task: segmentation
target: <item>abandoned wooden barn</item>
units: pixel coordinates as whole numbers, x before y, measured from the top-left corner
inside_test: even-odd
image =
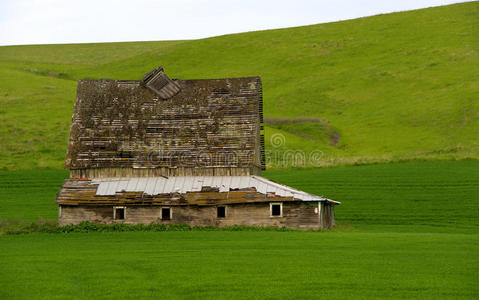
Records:
[[[306,193],[271,181],[261,176],[261,170],[265,168],[262,103],[261,77],[189,80],[170,79],[160,67],[148,73],[139,81],[103,80],[79,80],[65,166],[70,169],[70,178],[65,180],[55,202],[59,205],[59,225],[77,224],[83,221],[102,223],[120,222],[129,224],[154,222],[199,225],[241,225],[282,226],[307,229],[330,228],[334,226],[334,208],[339,202]]]

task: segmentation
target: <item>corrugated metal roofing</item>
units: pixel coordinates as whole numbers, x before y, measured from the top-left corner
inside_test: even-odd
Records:
[[[235,189],[254,188],[259,192],[263,194],[272,193],[280,196],[289,197],[305,201],[330,201],[339,204],[338,202],[322,197],[303,192],[284,185],[279,184],[262,177],[253,175],[251,176],[187,176],[163,177],[125,178],[101,178],[93,179],[91,183],[99,184],[96,195],[113,195],[117,192],[143,192],[149,195],[154,195],[178,192],[181,193],[201,191],[203,187],[207,187],[218,188],[220,192],[226,192]]]

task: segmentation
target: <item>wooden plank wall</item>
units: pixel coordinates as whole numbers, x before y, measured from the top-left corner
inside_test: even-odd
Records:
[[[179,176],[238,176],[261,175],[261,169],[258,167],[218,167],[196,168],[163,168],[115,168],[103,168],[81,169],[70,169],[70,178],[86,178],[90,179],[97,178],[102,178],[121,177],[125,178],[138,177]]]
[[[334,205],[331,204],[327,202],[321,202],[321,227],[326,229],[330,229],[334,227],[335,226],[334,211]]]
[[[113,206],[66,206],[62,205],[62,210],[59,225],[78,224],[84,221],[89,221],[101,224],[110,224],[116,222],[131,224],[135,224],[139,223],[148,224],[152,222],[156,223],[173,224],[188,224],[192,226],[222,226],[235,225],[258,226],[270,226],[306,229],[320,229],[321,227],[319,216],[315,210],[317,204],[297,202],[283,203],[283,217],[271,217],[269,203],[252,203],[236,204],[226,205],[226,218],[217,218],[216,211],[216,206],[166,206],[172,209],[172,220],[161,220],[161,206],[127,206],[125,213],[126,217],[125,220],[113,220]]]

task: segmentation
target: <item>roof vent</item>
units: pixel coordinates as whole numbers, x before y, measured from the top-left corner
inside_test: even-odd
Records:
[[[161,98],[165,100],[170,98],[177,94],[180,90],[180,87],[178,83],[168,77],[165,73],[161,66],[144,75],[140,83],[149,89]]]

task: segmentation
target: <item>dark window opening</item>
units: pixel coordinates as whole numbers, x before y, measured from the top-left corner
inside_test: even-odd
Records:
[[[124,220],[125,218],[125,208],[115,208],[115,219],[118,220]]]
[[[170,208],[162,208],[161,213],[161,219],[164,220],[170,220],[171,218],[171,213]]]
[[[281,205],[279,204],[272,204],[271,207],[271,212],[272,216],[281,216]]]
[[[220,218],[225,218],[226,216],[226,207],[224,206],[218,206],[217,209],[217,217]]]

